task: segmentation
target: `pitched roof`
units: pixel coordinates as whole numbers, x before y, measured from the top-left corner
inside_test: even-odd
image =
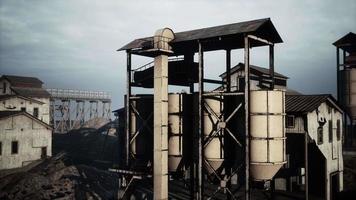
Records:
[[[6,119],[6,118],[15,116],[22,115],[26,116],[36,121],[49,129],[53,129],[50,125],[44,122],[30,114],[24,111],[0,111],[0,120],[2,119]]]
[[[19,87],[11,87],[11,88],[15,94],[27,97],[32,97],[45,98],[49,98],[51,96],[49,92],[42,88],[37,88]]]
[[[33,98],[26,97],[19,95],[0,95],[0,100],[5,100],[15,97],[23,99],[29,101],[34,102],[40,104],[44,104],[44,102],[36,100],[37,99],[31,99]]]
[[[174,34],[175,36],[174,40],[170,42],[174,52],[176,53],[184,49],[186,53],[190,49],[197,50],[197,40],[214,40],[213,46],[206,45],[203,49],[207,51],[210,50],[224,49],[222,47],[223,45],[225,49],[228,45],[230,49],[243,48],[243,35],[252,33],[257,36],[261,37],[270,41],[274,43],[279,43],[283,42],[280,36],[273,25],[270,18],[260,19],[236,23],[212,27],[204,28],[182,32],[178,32]],[[124,50],[143,49],[153,43],[153,37],[146,37],[144,38],[136,39],[122,47],[118,51]],[[251,43],[251,46],[261,46],[261,43],[256,41]]]
[[[8,75],[4,75],[0,78],[3,79],[5,79],[9,81],[13,86],[18,87],[41,87],[43,83],[42,81],[35,77],[30,77],[18,76]]]
[[[351,32],[350,32],[344,36],[335,42],[334,41],[333,45],[342,49],[348,52],[355,52],[356,50],[356,34]]]
[[[341,108],[337,105],[337,101],[329,94],[321,94],[319,95],[286,95],[285,105],[286,107],[286,112],[293,113],[291,112],[304,113],[311,112],[313,111],[320,106],[320,104],[325,102],[328,101],[337,109],[341,112],[343,112]]]
[[[253,65],[250,64],[250,69],[252,74],[255,70],[255,72],[258,72],[264,75],[269,75],[269,69]],[[238,63],[237,65],[232,68],[231,69],[231,74],[232,74],[240,70],[244,70],[244,63]],[[275,72],[274,73],[275,77],[286,79],[288,79],[288,77],[282,74]],[[226,72],[225,72],[219,76],[222,78],[224,78],[226,76]]]

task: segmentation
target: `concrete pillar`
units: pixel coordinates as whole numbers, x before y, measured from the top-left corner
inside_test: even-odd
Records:
[[[161,55],[154,58],[154,164],[153,180],[154,186],[154,200],[164,200],[168,199],[168,55]]]

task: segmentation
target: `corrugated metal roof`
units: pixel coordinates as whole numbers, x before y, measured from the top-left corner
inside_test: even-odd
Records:
[[[285,106],[286,104],[286,113],[291,112],[289,113],[295,112],[302,113],[311,112],[318,108],[320,104],[326,101],[329,101],[333,103],[337,109],[339,109],[342,113],[342,110],[337,105],[337,103],[335,99],[329,94],[321,94],[319,95],[286,95]]]
[[[281,38],[269,18],[264,18],[266,19],[261,19],[230,24],[212,27],[193,30],[189,31],[179,32],[175,33],[175,39],[171,43],[173,47],[174,44],[198,40],[202,40],[212,38],[219,38],[219,37],[235,35],[239,34],[250,33],[258,31],[262,26],[268,26],[268,30],[256,35],[260,35],[264,34],[264,38],[269,40],[274,43],[278,43],[283,42]],[[153,41],[153,37],[147,37],[143,38],[137,39],[120,48],[118,51],[125,50],[129,50],[133,49],[142,48],[147,44],[149,44]]]
[[[22,87],[11,87],[11,89],[17,94],[26,97],[32,97],[45,98],[49,98],[51,96],[50,93],[45,90],[46,89],[40,88]]]
[[[269,69],[253,65],[250,64],[250,69],[255,70],[263,74],[268,75],[269,75]],[[231,74],[232,74],[240,70],[240,69],[244,69],[244,63],[238,63],[237,65],[232,68],[231,69]],[[282,74],[275,72],[274,71],[274,75],[277,77],[284,78],[284,79],[288,79],[288,77]],[[226,76],[226,72],[224,72],[224,73],[219,76],[223,78]]]
[[[42,81],[35,77],[30,77],[18,76],[8,75],[4,75],[0,78],[2,79],[6,79],[14,86],[18,86],[25,87],[23,86],[30,87],[42,87],[40,86],[44,83]]]

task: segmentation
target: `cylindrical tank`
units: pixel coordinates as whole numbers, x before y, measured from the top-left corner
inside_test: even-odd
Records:
[[[183,152],[183,94],[169,94],[168,97],[168,122],[169,126],[168,127],[169,137],[168,160],[168,169],[171,173],[177,170],[182,160]]]
[[[209,174],[213,173],[213,170],[217,170],[222,164],[224,160],[223,142],[224,140],[223,131],[219,131],[214,135],[210,135],[217,130],[218,122],[217,116],[220,117],[223,109],[223,99],[220,97],[211,97],[204,99],[207,105],[216,116],[207,111],[205,108],[203,113],[204,127],[204,142],[208,141],[204,148],[204,157],[208,163],[204,162],[205,168]]]
[[[342,98],[341,102],[346,108],[348,112],[352,115],[352,119],[356,121],[356,68],[347,68],[341,72],[342,87],[341,92],[342,90]]]
[[[281,90],[256,90],[250,92],[250,156],[250,171],[251,177],[255,180],[270,180],[286,162],[285,149],[285,123],[284,125],[285,117],[285,92]]]

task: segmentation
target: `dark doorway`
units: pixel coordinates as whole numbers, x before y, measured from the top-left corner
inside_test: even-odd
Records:
[[[326,187],[325,183],[326,175],[326,160],[325,158],[318,147],[315,142],[308,144],[308,157],[309,169],[308,173],[309,177],[309,193],[314,196],[322,198],[325,198],[325,191]]]
[[[339,191],[339,176],[338,178],[339,173],[337,172],[330,174],[330,189],[331,195],[330,193],[331,199],[331,200],[335,200],[337,199],[337,195]]]
[[[47,157],[47,147],[42,147],[41,150],[41,158],[43,159]]]

